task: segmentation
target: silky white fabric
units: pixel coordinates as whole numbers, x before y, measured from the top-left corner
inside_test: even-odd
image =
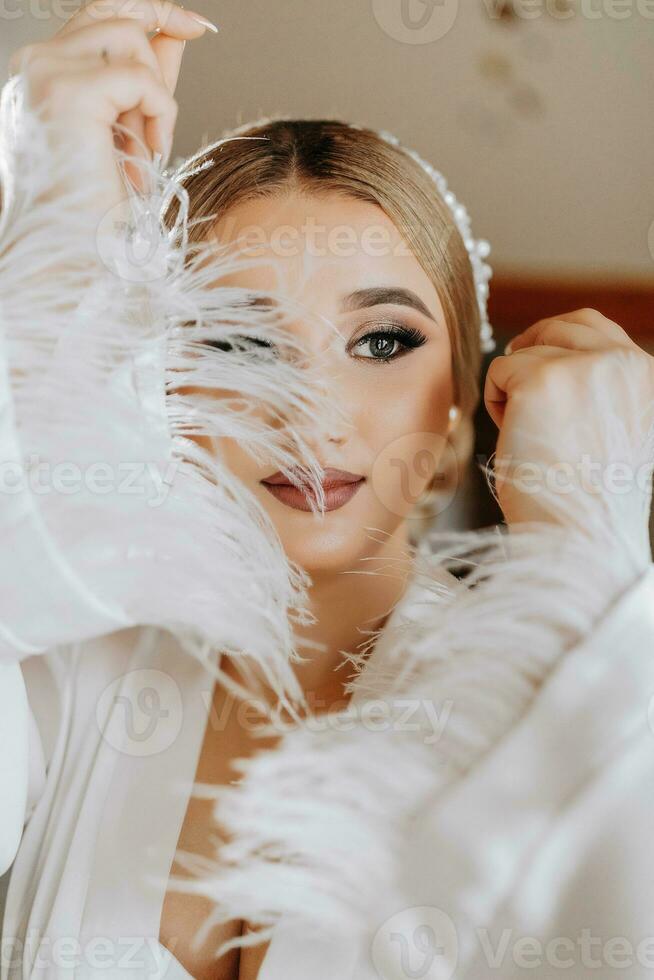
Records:
[[[650,929],[654,864],[649,838],[654,802],[654,739],[647,710],[654,688],[654,565],[647,576],[622,597],[595,632],[565,657],[515,729],[437,806],[422,813],[414,828],[405,870],[416,905],[440,910],[456,926],[458,977],[518,977],[528,952],[517,941],[558,939],[550,968],[543,953],[543,976],[558,975],[554,956],[569,957],[568,948],[587,928],[605,944],[616,936],[633,937],[634,952]],[[53,977],[189,977],[185,970],[157,939],[165,889],[146,880],[147,873],[168,873],[181,826],[206,722],[211,687],[205,668],[179,649],[174,637],[159,629],[142,626],[23,660],[30,713],[43,736],[30,740],[31,812],[12,869],[4,921],[2,978]],[[359,951],[343,937],[309,938],[291,924],[279,923],[261,968],[260,980],[376,977],[369,950]],[[424,602],[425,594],[414,581],[388,623],[394,623]],[[106,686],[123,675],[123,702],[112,689],[111,718],[95,708]],[[626,961],[615,943],[604,955],[594,943],[592,963]],[[139,712],[139,691],[155,692],[156,715]],[[597,966],[584,966],[578,941],[574,977],[597,975]],[[19,945],[10,950],[14,939],[30,940],[35,945],[18,958]],[[380,639],[369,663],[388,649],[388,630]],[[645,977],[649,969],[636,963],[624,976]],[[448,964],[436,962],[432,976],[447,976]],[[24,754],[11,754],[16,771],[24,767]],[[36,936],[42,941],[39,966],[35,964]],[[15,693],[3,687],[3,710]],[[394,963],[388,976],[405,976]],[[153,716],[158,724],[143,740]],[[411,950],[415,970],[419,951]]]
[[[205,667],[182,650],[173,635],[153,627],[135,627],[24,659],[19,666],[28,696],[27,745],[22,745],[16,728],[12,733],[12,753],[3,752],[6,785],[23,779],[28,768],[27,821],[11,872],[3,926],[2,980],[32,977],[188,977],[185,969],[158,940],[165,886],[189,798],[207,720],[213,682]],[[330,978],[349,976],[357,951],[350,944],[313,937],[310,941],[295,927],[280,922],[261,967],[260,980],[289,980],[294,975]],[[396,605],[374,650],[382,656],[389,643],[389,629],[410,612],[412,602],[424,602],[427,592],[412,580],[402,601]],[[15,688],[0,688],[0,716],[9,714],[16,696]],[[5,836],[12,837],[5,813]],[[160,875],[159,883],[148,880],[148,875]]]

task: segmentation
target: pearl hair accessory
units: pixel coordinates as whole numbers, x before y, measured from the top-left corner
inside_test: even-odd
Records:
[[[404,146],[393,134],[383,130],[375,131],[378,136],[390,144],[396,146],[417,162],[434,181],[439,192],[450,211],[460,233],[469,256],[472,267],[480,316],[480,338],[481,348],[484,353],[493,352],[496,347],[491,324],[488,319],[487,306],[489,291],[488,282],[492,275],[492,267],[485,260],[490,253],[491,247],[486,239],[475,239],[471,234],[470,217],[464,205],[460,203],[450,189],[444,176],[415,151]],[[350,124],[352,128],[362,129],[360,125]]]
[[[496,347],[492,327],[487,316],[487,302],[489,291],[488,282],[492,275],[492,267],[485,261],[491,250],[489,242],[484,239],[476,239],[472,236],[469,215],[464,205],[460,203],[450,189],[444,176],[414,151],[403,145],[396,136],[384,130],[374,130],[369,127],[354,123],[345,123],[352,129],[367,129],[388,143],[395,146],[415,160],[433,180],[440,194],[453,217],[456,226],[461,235],[471,263],[480,317],[480,343],[483,353],[493,352]],[[227,140],[238,136],[251,129],[281,121],[293,121],[294,116],[278,115],[273,117],[266,116],[244,124],[225,132],[220,139],[198,151],[193,157],[183,161],[183,168],[188,169],[196,157],[203,156]]]

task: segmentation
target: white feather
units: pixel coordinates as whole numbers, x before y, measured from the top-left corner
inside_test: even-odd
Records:
[[[296,366],[304,353],[289,334],[258,310],[243,306],[244,292],[212,286],[219,273],[235,268],[233,257],[190,252],[187,243],[188,202],[180,182],[149,167],[156,193],[149,199],[133,193],[128,225],[101,227],[89,220],[89,186],[82,182],[53,203],[44,197],[70,170],[70,156],[51,152],[43,125],[25,108],[16,78],[3,91],[1,110],[3,207],[0,229],[0,368],[2,376],[0,436],[3,459],[68,461],[83,469],[96,459],[115,467],[130,460],[153,464],[141,477],[142,494],[37,494],[28,489],[9,497],[0,515],[3,545],[14,549],[16,576],[0,588],[0,655],[10,657],[137,623],[153,623],[174,631],[187,651],[206,661],[213,649],[255,657],[284,700],[303,702],[293,672],[292,619],[306,615],[306,576],[290,565],[263,509],[221,461],[188,439],[194,434],[237,437],[253,456],[305,477],[319,496],[320,467],[311,450],[311,435],[335,410],[315,377]],[[342,930],[362,937],[396,888],[410,817],[476,762],[524,712],[550,670],[652,562],[646,528],[652,486],[642,493],[571,498],[552,494],[549,503],[561,522],[434,535],[417,556],[411,607],[403,603],[370,656],[355,657],[348,731],[317,727],[311,716],[285,735],[278,748],[241,761],[242,780],[234,787],[196,787],[216,802],[216,817],[231,839],[209,860],[179,856],[198,876],[175,881],[180,891],[204,892],[217,903],[211,921],[244,918],[265,928],[220,947],[263,941],[283,916],[298,920],[307,930]],[[592,422],[609,459],[625,454],[634,467],[654,460],[652,426],[633,436],[597,389]],[[208,337],[232,338],[249,330],[265,330],[290,356],[271,363],[245,351],[227,358],[195,342]],[[414,732],[403,728],[398,717],[406,701],[452,707],[445,730],[435,745],[426,739],[426,718]],[[373,699],[385,700],[396,723],[372,732],[363,717]],[[150,218],[147,263],[133,257],[127,238]],[[181,198],[179,225],[169,233],[159,220],[159,209],[173,194]],[[232,400],[185,396],[183,387],[225,387],[237,394]],[[255,403],[282,424],[272,428],[250,410]],[[624,406],[624,417],[645,419],[645,406]],[[466,565],[468,576],[461,583],[446,570]]]
[[[20,74],[3,88],[0,110],[0,173],[4,195],[0,231],[0,442],[4,475],[20,481],[17,492],[3,493],[0,527],[4,547],[13,551],[15,575],[0,588],[0,655],[10,659],[136,624],[154,624],[175,632],[185,649],[215,669],[208,655],[217,649],[254,658],[281,696],[302,700],[292,667],[291,621],[306,616],[306,575],[288,561],[265,510],[216,453],[203,450],[189,436],[232,437],[255,458],[307,481],[321,503],[320,465],[308,440],[335,411],[314,372],[303,366],[304,349],[285,326],[283,296],[274,323],[269,312],[247,304],[248,290],[213,286],[213,280],[251,264],[212,245],[190,248],[187,236],[188,196],[177,179],[142,161],[153,193],[134,193],[98,221],[93,205],[104,189],[74,171],[80,148],[67,146],[63,128],[29,106]],[[263,358],[258,347],[223,352],[201,343],[214,337],[227,342],[254,332],[279,346],[280,358]],[[168,230],[161,217],[174,195],[181,200],[176,226]],[[233,390],[233,399],[184,394],[189,387]],[[66,472],[75,492],[53,491],[54,476]],[[90,467],[100,461],[110,475],[92,483]]]

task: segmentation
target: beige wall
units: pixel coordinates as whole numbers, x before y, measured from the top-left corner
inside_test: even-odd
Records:
[[[196,8],[215,19],[222,31],[189,45],[179,89],[180,113],[176,153],[190,154],[203,140],[217,139],[223,128],[265,113],[280,112],[311,116],[336,115],[393,131],[441,169],[472,215],[474,233],[488,237],[493,247],[491,263],[519,272],[647,281],[654,279],[654,259],[648,246],[648,232],[654,220],[654,112],[654,0],[574,0],[572,16],[547,14],[547,7],[563,11],[564,0],[522,0],[512,21],[490,15],[491,0],[405,0],[413,25],[401,20],[402,0],[223,0],[219,3],[197,0]],[[4,73],[8,52],[18,45],[53,33],[57,26],[56,8],[41,0],[0,0],[0,68]]]

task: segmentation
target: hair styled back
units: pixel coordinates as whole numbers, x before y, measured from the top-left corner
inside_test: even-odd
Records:
[[[337,194],[378,205],[396,226],[437,291],[443,307],[451,344],[455,403],[460,407],[462,419],[451,441],[460,468],[469,455],[471,418],[479,399],[479,381],[481,364],[480,319],[470,258],[452,216],[432,179],[410,155],[368,129],[338,120],[278,119],[240,128],[220,142],[198,152],[183,164],[177,177],[188,194],[189,244],[201,242],[208,234],[212,222],[226,215],[230,208],[248,200],[298,192],[312,195]],[[165,219],[168,224],[175,219],[180,202],[173,200]],[[458,474],[447,474],[445,480],[458,479]]]

